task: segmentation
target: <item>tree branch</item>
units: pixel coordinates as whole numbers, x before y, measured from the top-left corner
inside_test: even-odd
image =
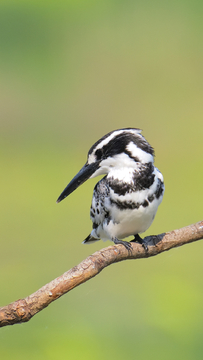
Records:
[[[148,245],[148,251],[145,250],[143,246],[135,242],[132,242],[132,250],[128,251],[122,244],[110,246],[96,252],[83,261],[78,265],[69,270],[59,277],[47,284],[37,291],[26,298],[18,300],[6,306],[0,308],[0,327],[28,321],[36,314],[45,308],[52,302],[77,286],[85,282],[100,273],[101,270],[113,263],[129,259],[145,258],[157,255],[172,248],[186,244],[198,240],[203,239],[203,221],[177,230],[155,236],[149,236],[144,239],[146,244]]]

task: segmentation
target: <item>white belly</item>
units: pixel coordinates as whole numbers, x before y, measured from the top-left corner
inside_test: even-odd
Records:
[[[131,235],[135,235],[144,232],[149,228],[153,221],[159,205],[162,199],[156,199],[146,207],[140,206],[139,209],[133,209],[119,210],[115,208],[112,214],[112,220],[108,223],[104,223],[98,227],[97,232],[98,236],[103,240],[112,239],[113,236],[119,239],[122,239]]]

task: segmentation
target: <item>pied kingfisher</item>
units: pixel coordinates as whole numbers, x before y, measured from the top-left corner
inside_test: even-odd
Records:
[[[56,201],[59,202],[65,198],[88,179],[104,174],[106,175],[95,185],[90,212],[90,216],[93,223],[93,229],[91,233],[82,243],[90,243],[99,240],[110,240],[117,244],[123,244],[129,251],[131,247],[130,242],[124,241],[122,239],[134,234],[134,241],[142,243],[147,250],[139,234],[147,230],[153,221],[159,205],[163,199],[164,189],[163,176],[153,163],[154,157],[154,150],[142,135],[140,129],[134,128],[126,128],[110,132],[97,141],[89,150],[87,161],[83,167],[67,186]]]

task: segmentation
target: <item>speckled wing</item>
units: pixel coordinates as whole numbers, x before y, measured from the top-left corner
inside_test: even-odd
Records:
[[[94,235],[96,235],[96,230],[98,226],[103,224],[109,217],[109,212],[105,205],[106,198],[107,199],[108,199],[110,191],[108,183],[105,176],[104,178],[99,181],[96,185],[94,189],[91,207],[90,210],[90,217],[93,223]],[[84,243],[91,242],[91,243],[101,239],[99,238],[94,237],[90,234],[83,242]]]

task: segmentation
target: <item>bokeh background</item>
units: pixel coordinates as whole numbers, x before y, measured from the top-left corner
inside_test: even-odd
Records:
[[[155,164],[164,174],[166,189],[165,195],[154,222],[145,235],[160,233],[191,224],[202,219],[203,135],[203,47],[202,16],[203,2],[198,0],[147,1],[131,0],[48,0],[0,0],[0,162],[1,166],[0,187],[1,204],[0,209],[0,306],[25,297],[80,262],[92,253],[109,244],[101,242],[87,246],[81,245],[82,240],[88,235],[91,229],[89,210],[93,188],[97,179],[87,182],[62,203],[56,205],[55,201],[63,189],[85,162],[87,151],[93,143],[106,133],[114,129],[124,127],[140,127],[146,139],[154,146],[156,154]],[[0,356],[2,360],[18,359],[43,360],[74,359],[179,359],[203,359],[203,283],[202,242],[200,241],[148,259],[124,262],[110,266],[98,276],[62,297],[36,316],[28,323],[2,328],[0,332]]]

